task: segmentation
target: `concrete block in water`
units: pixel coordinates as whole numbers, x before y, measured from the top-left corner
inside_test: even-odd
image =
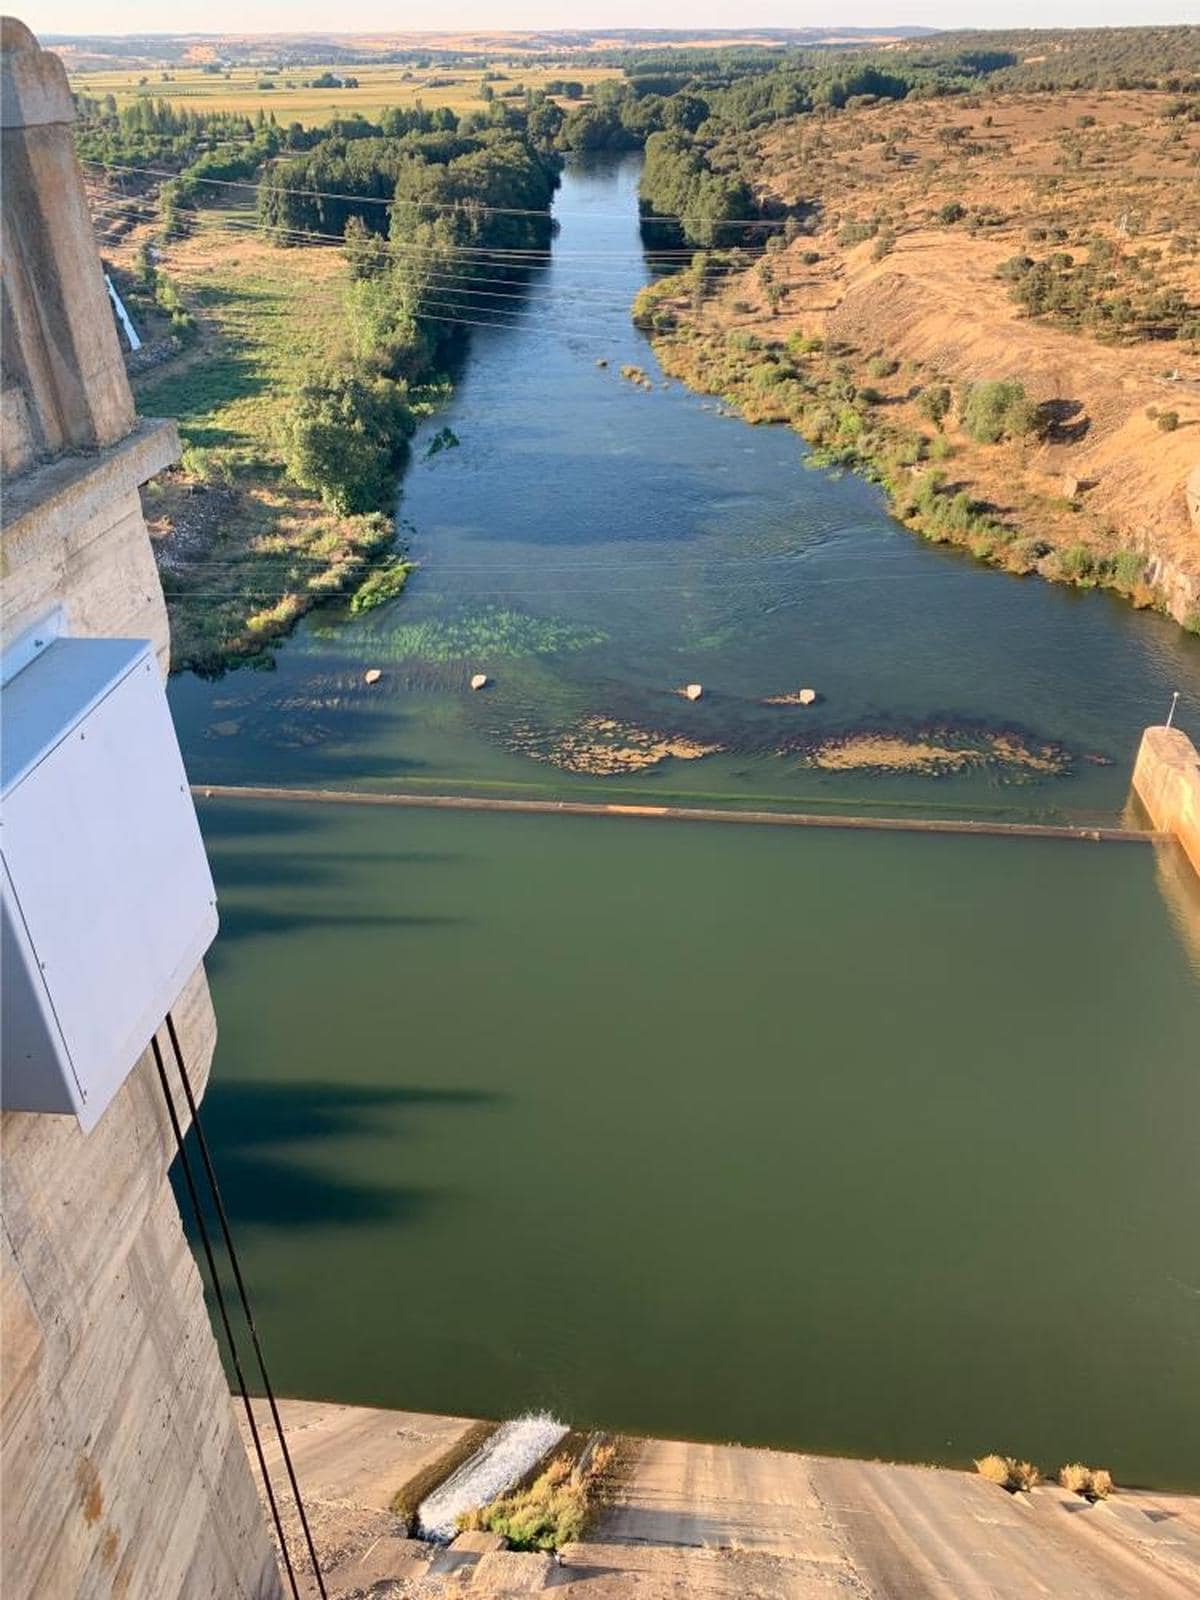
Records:
[[[1174,834],[1196,871],[1200,875],[1200,756],[1192,742],[1180,729],[1163,726],[1146,728],[1143,735],[1133,775],[1133,789],[1156,829]]]

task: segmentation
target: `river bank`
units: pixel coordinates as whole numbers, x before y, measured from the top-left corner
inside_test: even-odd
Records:
[[[800,209],[807,220],[734,273],[735,256],[652,286],[636,309],[665,368],[701,392],[719,394],[748,420],[786,422],[817,447],[818,459],[862,471],[883,485],[899,520],[936,542],[954,544],[1007,571],[1087,588],[1104,587],[1200,632],[1200,505],[1195,430],[1200,424],[1200,325],[1185,309],[1200,296],[1194,241],[1183,231],[1197,216],[1179,164],[1194,158],[1195,133],[1161,143],[1173,104],[1166,94],[1077,94],[928,103],[918,119],[909,104],[865,105],[821,124],[807,119],[736,137],[727,153],[748,162],[764,195]],[[964,412],[967,389],[1019,385],[1022,416],[983,430]],[[1041,273],[1055,286],[1050,312],[1023,286]],[[1180,327],[1138,323],[1177,302]],[[1116,155],[1140,185],[1137,196],[1111,172]],[[1144,208],[1157,199],[1165,209],[1152,220]]]

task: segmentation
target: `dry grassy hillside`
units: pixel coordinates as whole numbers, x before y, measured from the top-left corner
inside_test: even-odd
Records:
[[[1200,128],[1170,95],[1114,92],[890,103],[774,125],[740,161],[766,195],[811,206],[806,232],[723,284],[719,295],[679,309],[683,328],[662,340],[669,366],[692,379],[705,360],[694,339],[785,341],[803,349],[810,370],[852,372],[884,428],[938,437],[919,399],[928,387],[1016,379],[1043,409],[1040,434],[989,445],[970,439],[953,406],[938,444],[948,478],[1009,524],[1056,549],[1139,550],[1149,558],[1144,591],[1182,621],[1200,618],[1200,529],[1184,485],[1200,464]],[[1061,307],[1036,315],[1014,297],[1032,260],[1069,287]],[[1037,558],[1046,576],[1060,576],[1053,556]]]

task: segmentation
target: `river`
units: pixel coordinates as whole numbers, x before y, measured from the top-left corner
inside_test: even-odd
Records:
[[[1197,1396],[1200,908],[1188,882],[1150,848],[209,802],[200,808],[223,903],[212,973],[222,1033],[207,1114],[282,1392],[493,1416],[546,1405],[573,1422],[852,1453],[959,1462],[996,1447],[1042,1461],[1092,1456],[1126,1479],[1200,1486]],[[496,326],[476,329],[454,401],[418,435],[400,506],[418,570],[400,601],[359,620],[322,613],[281,649],[275,671],[173,681],[172,697],[194,779],[1112,821],[1122,816],[1139,730],[1183,690],[1182,723],[1198,733],[1200,642],[1113,599],[1006,576],[898,528],[870,484],[806,468],[803,444],[786,429],[752,429],[662,378],[627,309],[647,273],[636,224],[636,160],[571,166],[559,195],[555,256]],[[898,773],[843,760],[869,736],[873,748],[941,749],[934,767]],[[763,703],[811,684],[814,707]],[[649,389],[621,377],[623,363],[645,369]],[[429,453],[445,426],[460,442]]]

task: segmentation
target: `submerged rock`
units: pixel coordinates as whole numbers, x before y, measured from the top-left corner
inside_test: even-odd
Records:
[[[475,673],[470,680],[470,686],[473,691],[478,691],[483,689],[489,685],[489,677],[483,673]]]
[[[810,688],[803,688],[798,691],[767,697],[761,702],[766,705],[777,706],[791,706],[795,705],[808,706],[814,704],[819,697],[816,691]]]
[[[378,668],[370,668],[364,674],[364,683],[368,685],[372,685],[380,681],[382,677],[382,670]]]
[[[703,691],[702,685],[698,683],[689,683],[684,690],[684,694],[689,701],[697,701],[702,697]]]

